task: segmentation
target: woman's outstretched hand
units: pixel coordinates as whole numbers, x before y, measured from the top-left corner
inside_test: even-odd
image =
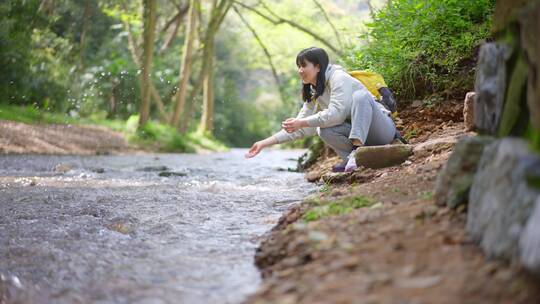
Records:
[[[268,146],[270,146],[278,143],[278,140],[273,136],[271,136],[265,139],[254,143],[252,146],[245,155],[245,158],[251,158],[257,155],[263,149]]]
[[[257,155],[264,147],[261,143],[260,141],[255,143],[254,143],[247,153],[245,154],[245,158],[251,158]]]

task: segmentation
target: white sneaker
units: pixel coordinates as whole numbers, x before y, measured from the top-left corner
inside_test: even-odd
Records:
[[[348,161],[345,167],[344,173],[345,172],[351,172],[356,170],[357,169],[356,158],[356,149],[352,151],[351,152],[348,157]]]

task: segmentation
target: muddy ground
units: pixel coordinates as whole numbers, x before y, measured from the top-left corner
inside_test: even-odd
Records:
[[[285,214],[278,225],[269,233],[257,252],[256,262],[263,274],[263,286],[245,303],[502,303],[540,303],[540,281],[521,270],[519,266],[488,259],[468,237],[465,230],[466,209],[451,210],[436,206],[433,198],[434,180],[451,153],[451,139],[466,135],[462,121],[462,102],[449,102],[430,108],[410,108],[402,111],[403,133],[408,134],[417,149],[409,161],[399,166],[376,170],[363,169],[352,174],[332,175],[328,173],[331,166],[339,161],[336,157],[320,161],[306,174],[314,180],[321,176],[326,182],[319,192]],[[309,202],[327,203],[352,196],[363,196],[378,202],[371,207],[361,208],[344,215],[326,217],[312,222],[303,221],[302,216],[311,206]]]
[[[10,121],[0,120],[0,154],[37,154],[86,155],[128,153],[132,153],[136,150],[128,144],[121,133],[115,132],[107,128],[98,126],[66,125],[28,124]]]

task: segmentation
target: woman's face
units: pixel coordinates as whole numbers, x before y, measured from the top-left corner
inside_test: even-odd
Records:
[[[318,72],[320,71],[320,65],[316,65],[306,60],[303,63],[298,66],[298,72],[300,76],[303,83],[306,84],[310,83],[308,84],[316,85],[316,81]]]

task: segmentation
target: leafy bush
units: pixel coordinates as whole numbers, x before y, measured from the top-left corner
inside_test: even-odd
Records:
[[[368,33],[362,36],[366,39],[367,44],[349,48],[342,61],[350,69],[367,69],[381,73],[400,97],[411,98],[445,90],[463,90],[463,86],[471,86],[474,73],[473,67],[474,63],[475,49],[490,33],[492,11],[494,6],[494,0],[461,1],[457,0],[394,0],[373,16],[373,21],[368,24]]]

